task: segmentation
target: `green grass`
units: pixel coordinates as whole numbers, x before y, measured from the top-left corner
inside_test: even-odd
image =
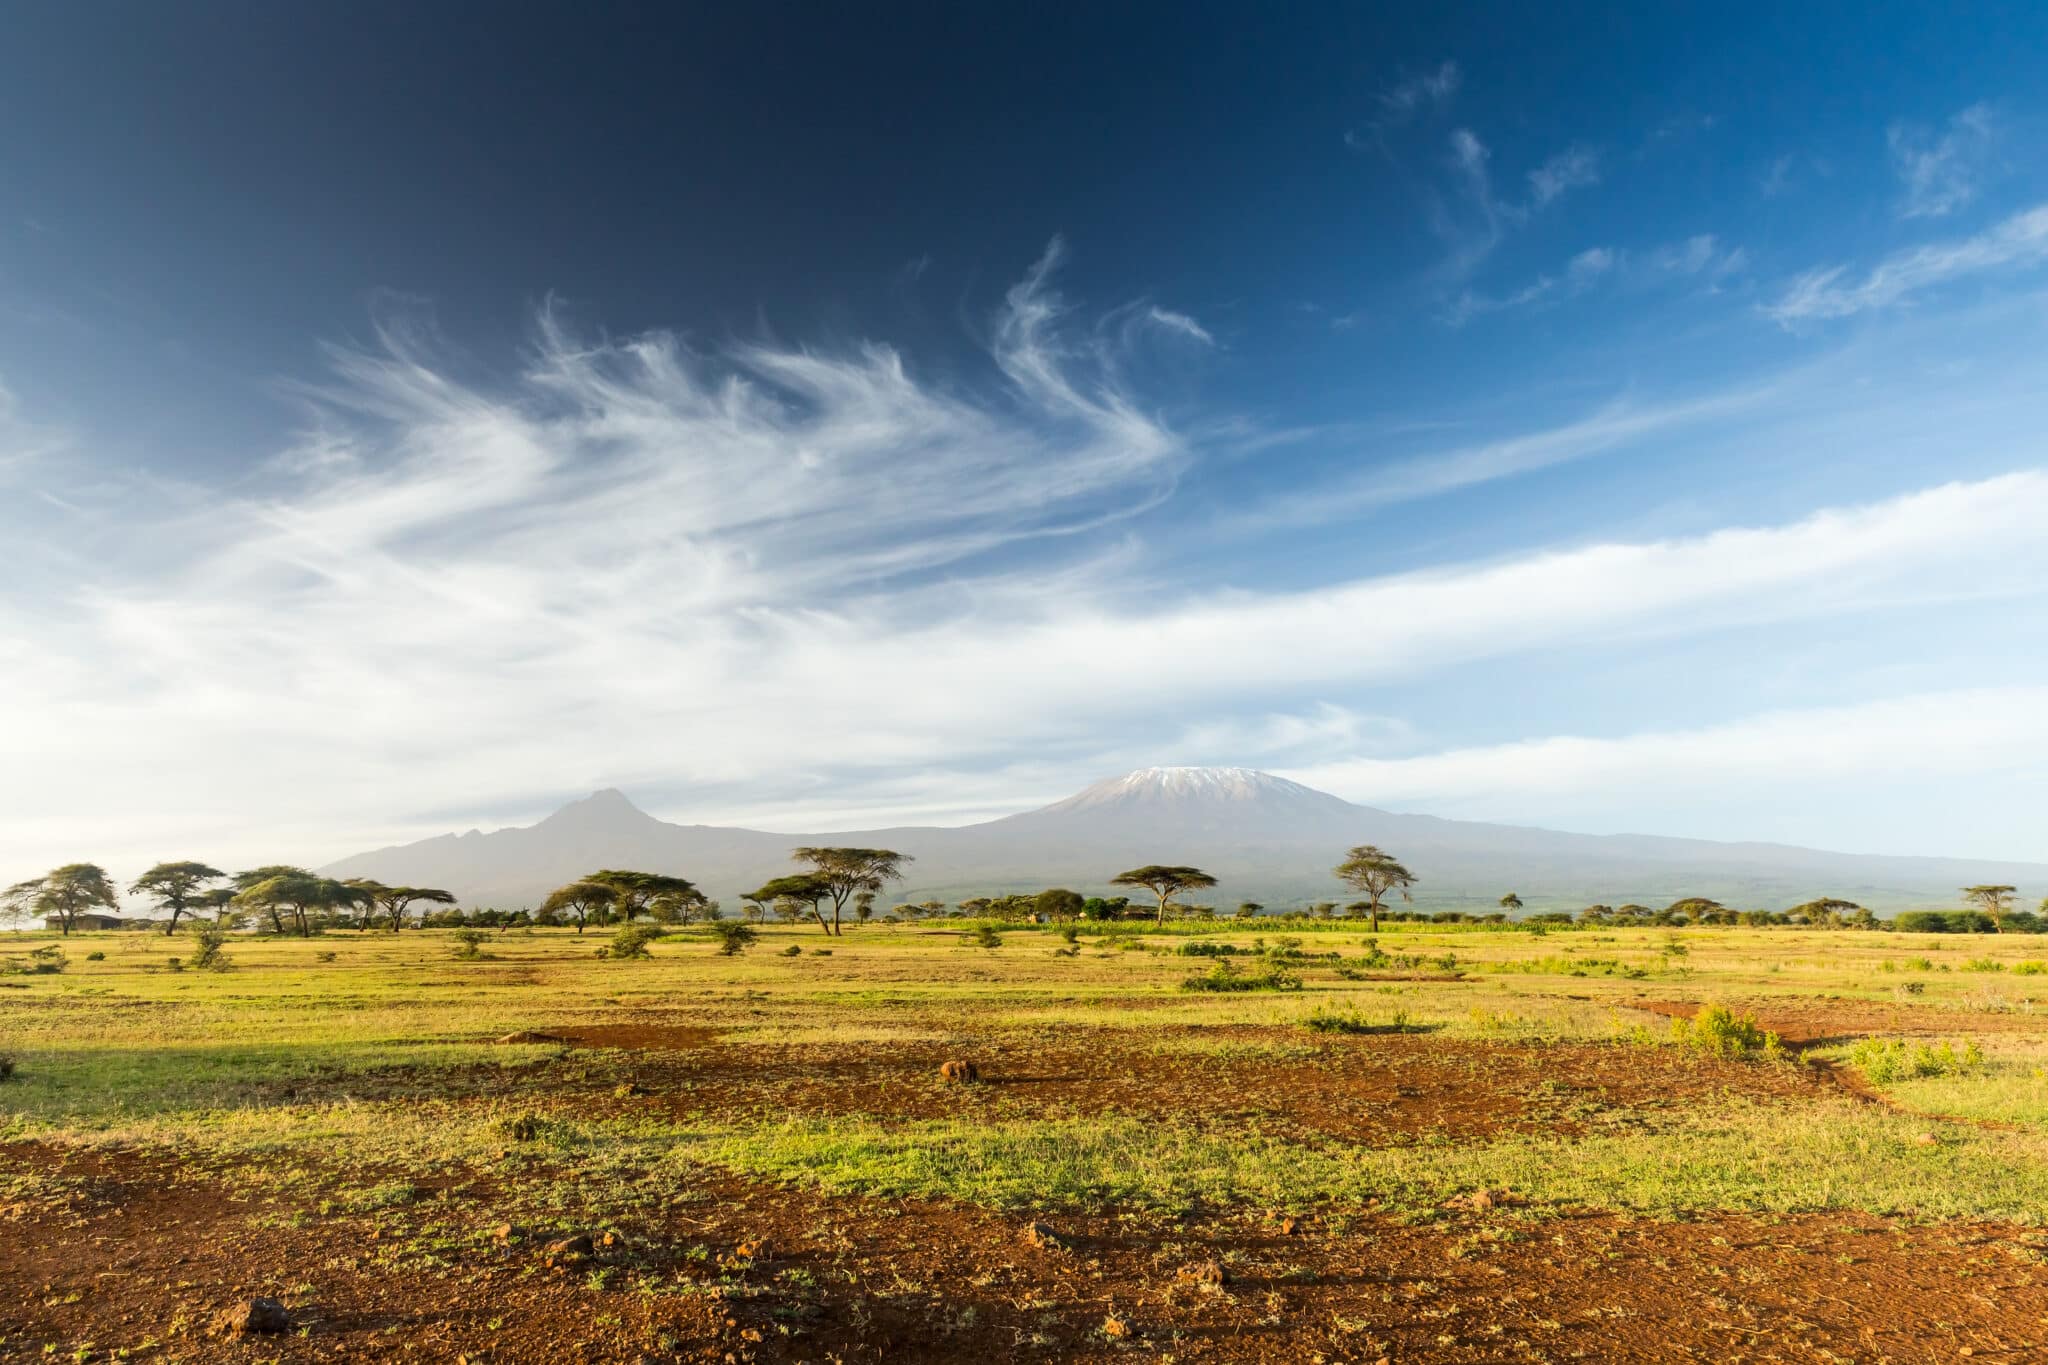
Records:
[[[169,971],[189,939],[131,934],[74,935],[63,973],[8,976],[0,993],[0,1048],[19,1068],[0,1088],[0,1137],[151,1148],[214,1177],[320,1191],[334,1210],[405,1217],[438,1182],[485,1179],[508,1210],[574,1204],[615,1212],[652,1206],[704,1168],[883,1197],[942,1197],[1007,1208],[1361,1207],[1370,1199],[1419,1214],[1473,1188],[1510,1188],[1542,1210],[1592,1206],[1668,1217],[1709,1210],[1855,1209],[1916,1217],[2038,1219],[2048,1207],[2048,1017],[2035,940],[1735,929],[1554,931],[1544,936],[1476,926],[1291,927],[1277,960],[1273,926],[1221,924],[1160,933],[1144,925],[1078,935],[1079,956],[1053,956],[1057,933],[1006,925],[1000,952],[964,947],[956,929],[868,926],[829,942],[814,929],[763,927],[758,948],[725,958],[702,929],[652,940],[646,960],[597,957],[610,935],[546,931],[491,936],[479,961],[452,958],[446,933],[330,934],[310,941],[233,937],[229,972]],[[1763,1019],[1776,1007],[1883,1009],[1881,1038],[1843,1042],[1826,1055],[1862,1071],[1895,1107],[1849,1103],[1816,1086],[1810,1099],[1591,1109],[1581,1130],[1445,1142],[1415,1133],[1373,1147],[1270,1134],[1254,1117],[1172,1121],[1095,1111],[1025,1122],[992,1096],[969,1118],[912,1122],[890,1114],[792,1117],[769,1103],[749,1112],[596,1120],[578,1101],[630,1076],[631,1054],[492,1043],[499,1034],[653,1019],[714,1030],[719,1059],[843,1060],[859,1048],[1090,1045],[1204,1065],[1330,1065],[1392,1046],[1537,1048],[1628,1039],[1684,1047],[1702,1066],[1773,1065]],[[1682,1025],[1628,1009],[1636,1000],[1731,1001]],[[1451,963],[1469,979],[1380,980],[1365,974],[1401,963]],[[20,960],[55,937],[23,933],[7,949]]]

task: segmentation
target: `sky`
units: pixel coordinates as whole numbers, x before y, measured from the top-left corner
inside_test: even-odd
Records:
[[[89,859],[130,878],[155,859],[308,863],[446,830],[529,822],[588,790],[616,785],[663,818],[795,830],[970,821],[1029,808],[1135,766],[1257,766],[1371,806],[1563,828],[2048,861],[2048,12],[2043,6],[1303,6],[701,7],[143,4],[24,6],[0,49],[0,880]]]

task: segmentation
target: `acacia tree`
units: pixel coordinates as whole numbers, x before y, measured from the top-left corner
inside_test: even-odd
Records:
[[[540,914],[555,916],[566,914],[573,916],[579,936],[583,933],[587,923],[594,919],[601,923],[616,902],[617,893],[613,887],[586,878],[563,886],[550,893],[540,908]]]
[[[1501,909],[1511,915],[1515,912],[1521,910],[1524,904],[1518,894],[1512,891],[1501,897],[1498,903]]]
[[[1810,924],[1821,926],[1838,925],[1851,916],[1864,911],[1864,907],[1846,900],[1830,897],[1824,897],[1792,907],[1787,913],[1791,915],[1803,915]]]
[[[1345,860],[1334,869],[1337,878],[1365,897],[1372,932],[1378,933],[1383,900],[1389,892],[1398,891],[1405,902],[1413,902],[1409,889],[1419,880],[1391,855],[1373,845],[1353,846]]]
[[[0,894],[0,901],[14,917],[35,915],[58,920],[62,933],[68,937],[80,916],[97,908],[112,912],[118,910],[118,892],[102,868],[88,863],[76,863],[57,867],[43,877],[17,883]]]
[[[608,887],[614,892],[613,908],[627,923],[643,914],[652,914],[657,903],[673,911],[679,904],[702,905],[706,898],[691,881],[678,877],[636,871],[607,869],[590,874],[583,881]]]
[[[800,907],[807,906],[823,931],[830,935],[837,931],[823,916],[822,904],[833,896],[833,886],[827,878],[815,873],[797,873],[773,879],[742,898],[753,903],[771,906],[780,917],[786,905],[790,910],[789,919],[793,921],[800,912]]]
[[[213,915],[214,926],[225,928],[232,904],[237,894],[236,887],[230,886],[210,888],[195,897],[193,903],[194,914],[202,909],[210,911]]]
[[[1151,891],[1157,898],[1157,923],[1163,927],[1167,905],[1172,896],[1182,891],[1211,888],[1217,885],[1216,879],[1197,868],[1188,866],[1147,865],[1118,874],[1109,880],[1112,885],[1143,887]]]
[[[130,893],[152,897],[159,910],[169,912],[169,922],[165,931],[167,936],[174,934],[180,917],[207,903],[208,884],[223,879],[227,874],[208,865],[193,861],[159,863],[147,871],[130,886]]]
[[[1962,892],[1966,900],[1973,904],[1992,920],[1995,931],[2002,933],[2004,917],[2011,911],[2016,887],[2009,885],[1991,885],[1987,884],[1963,888]]]
[[[458,898],[444,889],[403,886],[388,886],[370,879],[351,879],[346,885],[366,894],[372,906],[387,923],[391,932],[399,933],[411,906],[416,903],[454,905]],[[370,918],[366,913],[364,920],[365,928]]]
[[[843,909],[852,898],[861,893],[879,893],[888,881],[902,879],[902,865],[914,861],[910,856],[893,850],[870,848],[806,846],[794,849],[791,854],[797,862],[811,864],[806,875],[817,878],[827,886],[833,910],[829,933],[840,935]]]
[[[293,869],[249,885],[238,892],[233,903],[241,908],[261,910],[269,914],[275,931],[282,935],[287,912],[301,937],[311,936],[313,915],[360,904],[360,892],[336,880]]]

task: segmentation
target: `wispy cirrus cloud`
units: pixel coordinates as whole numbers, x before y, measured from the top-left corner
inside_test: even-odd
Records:
[[[1573,189],[1597,185],[1600,179],[1599,158],[1593,150],[1581,145],[1575,145],[1554,155],[1528,174],[1534,206],[1541,209]]]
[[[1896,122],[1888,129],[1887,144],[1902,190],[1899,214],[1909,218],[1946,216],[1974,200],[1993,162],[1996,127],[1989,105],[1977,103],[1956,113],[1939,129],[1906,122]]]
[[[1765,314],[1785,327],[1855,315],[1898,305],[1916,294],[1975,276],[2001,271],[2030,269],[2048,260],[2048,203],[2017,213],[1976,235],[1899,250],[1859,277],[1849,266],[1834,266],[1810,271],[1796,278],[1776,300],[1762,308]]]

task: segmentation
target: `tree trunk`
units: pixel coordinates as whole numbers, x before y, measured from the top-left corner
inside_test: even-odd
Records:
[[[1376,900],[1370,904],[1369,910],[1370,922],[1370,931],[1377,936],[1379,930],[1379,916],[1380,908]]]

